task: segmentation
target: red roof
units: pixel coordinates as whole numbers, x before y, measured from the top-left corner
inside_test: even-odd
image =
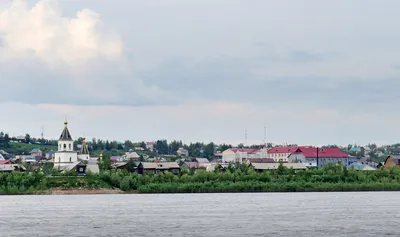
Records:
[[[342,151],[338,148],[318,148],[318,157],[324,158],[322,157],[331,158],[347,158],[348,156],[348,154]],[[302,153],[306,158],[311,157],[317,157],[317,148],[313,147],[300,147],[294,152],[297,153]]]
[[[268,150],[268,153],[272,154],[275,153],[292,153],[294,152],[299,148],[304,146],[291,146],[289,147],[275,147]]]
[[[228,150],[230,150],[236,153],[236,152],[240,152],[253,153],[261,149],[255,148],[231,148]]]
[[[13,164],[13,161],[9,160],[0,160],[0,164]]]

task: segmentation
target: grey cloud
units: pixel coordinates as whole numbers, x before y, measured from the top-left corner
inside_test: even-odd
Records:
[[[393,69],[400,70],[400,64],[393,64],[392,67]]]
[[[353,78],[346,81],[340,81],[319,77],[281,77],[277,78],[265,77],[256,74],[253,69],[258,67],[250,62],[241,62],[235,61],[207,63],[199,64],[191,63],[187,60],[182,61],[176,60],[164,64],[150,71],[143,71],[139,74],[148,85],[156,85],[162,89],[178,94],[187,99],[204,99],[241,102],[271,106],[279,106],[279,104],[304,103],[321,107],[327,107],[354,110],[361,110],[372,106],[376,108],[389,107],[400,101],[396,88],[400,88],[400,81],[391,78],[358,80]]]
[[[143,84],[139,78],[135,77],[131,71],[118,68],[118,65],[98,62],[85,70],[72,72],[67,70],[55,69],[51,70],[46,65],[35,60],[29,60],[24,62],[0,64],[0,68],[2,87],[2,92],[0,95],[0,101],[15,101],[30,104],[43,104],[48,103],[63,104],[86,105],[121,105],[140,106],[164,104],[177,104],[175,96],[161,90],[154,86],[147,86]]]

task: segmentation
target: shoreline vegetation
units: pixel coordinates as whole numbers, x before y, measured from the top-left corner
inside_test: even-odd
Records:
[[[224,172],[218,170],[211,172],[200,170],[183,170],[178,176],[168,172],[164,173],[140,175],[134,172],[110,170],[103,170],[98,174],[89,173],[85,176],[79,176],[75,173],[69,172],[58,174],[54,172],[46,173],[41,170],[25,172],[0,173],[0,195],[43,194],[63,195],[68,194],[109,194],[132,193],[227,193],[250,192],[318,192],[383,191],[400,191],[400,168],[390,167],[383,168],[373,171],[356,171],[337,164],[328,165],[322,168],[296,171],[280,165],[278,169],[261,172],[257,172],[243,164],[230,165]]]

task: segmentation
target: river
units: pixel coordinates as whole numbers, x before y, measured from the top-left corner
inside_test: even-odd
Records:
[[[159,236],[286,236],[307,237],[352,236],[356,237],[381,236],[400,236],[400,229],[398,225],[400,218],[400,192],[355,192],[351,193],[241,193],[219,194],[176,194],[124,195],[70,195],[60,196],[54,195],[32,196],[0,196],[0,236]]]

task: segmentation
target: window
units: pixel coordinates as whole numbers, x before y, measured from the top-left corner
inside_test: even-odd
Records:
[[[64,149],[66,149],[66,144],[63,145]]]
[[[71,163],[72,159],[71,156],[69,160]]]
[[[69,148],[71,151],[71,144],[69,144]]]

